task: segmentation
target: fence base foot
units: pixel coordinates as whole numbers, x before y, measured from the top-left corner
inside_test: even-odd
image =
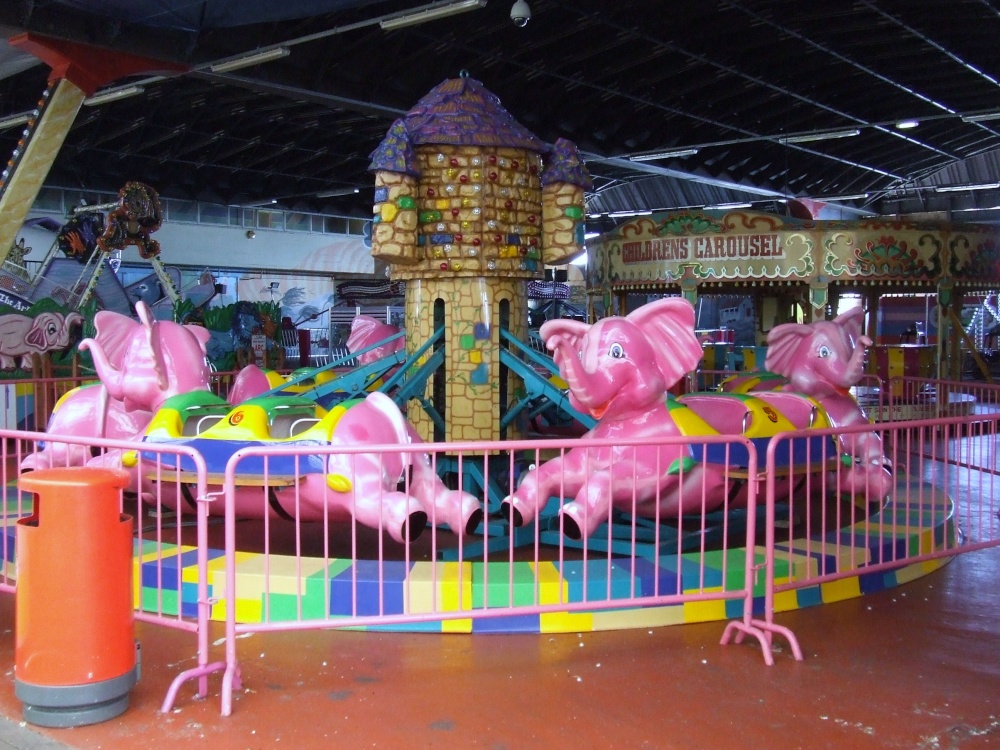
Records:
[[[774,633],[783,636],[788,642],[796,661],[803,661],[803,655],[797,639],[791,629],[761,620],[752,619],[747,621],[735,620],[727,624],[720,642],[723,645],[727,645],[732,638],[735,644],[741,644],[746,636],[750,635],[756,638],[761,646],[765,663],[769,666],[775,664],[771,645]]]
[[[199,697],[204,697],[205,688],[203,678],[207,678],[208,675],[226,668],[225,662],[215,662],[203,666],[192,668],[181,673],[173,680],[160,709],[161,713],[167,713],[171,711],[178,692],[182,684],[188,680],[198,678],[202,679]]]

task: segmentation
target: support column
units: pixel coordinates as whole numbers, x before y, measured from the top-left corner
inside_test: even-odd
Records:
[[[74,42],[26,33],[9,39],[11,45],[40,59],[51,67],[47,89],[5,169],[0,178],[0,265],[6,259],[18,233],[39,192],[84,100],[103,85],[128,75],[150,72],[182,72],[188,70],[186,66],[151,59]]]
[[[39,102],[37,120],[30,120],[3,174],[0,183],[0,265],[5,260],[37,196],[86,96],[85,92],[67,79],[61,79],[47,89]]]

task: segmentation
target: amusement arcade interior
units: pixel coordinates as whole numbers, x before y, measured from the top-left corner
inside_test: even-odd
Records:
[[[48,358],[4,346],[15,323],[0,324],[0,363],[7,397],[0,582],[0,748],[336,747],[649,748],[737,747],[984,748],[1000,743],[999,493],[1000,355],[1000,7],[995,0],[842,0],[812,4],[782,0],[286,0],[282,3],[158,0],[13,0],[0,5],[0,151],[11,155],[0,181],[0,313],[18,318],[22,342],[45,338],[22,313],[46,317]],[[26,604],[13,593],[31,534],[46,526],[44,492],[22,507],[19,472],[51,470],[72,459],[116,473],[114,516],[136,521],[126,610],[135,602],[134,683],[122,712],[99,722],[31,722]],[[72,590],[41,618],[83,632],[91,603]],[[72,433],[65,444],[31,430],[119,422],[133,432]],[[55,405],[41,395],[73,379],[85,385]]]

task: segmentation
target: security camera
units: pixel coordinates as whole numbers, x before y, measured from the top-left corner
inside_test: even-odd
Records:
[[[515,25],[522,28],[525,27],[531,18],[531,8],[525,0],[516,0],[513,5],[510,12],[510,18]]]

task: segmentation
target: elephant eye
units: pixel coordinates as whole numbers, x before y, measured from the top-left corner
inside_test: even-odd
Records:
[[[615,343],[610,346],[609,355],[613,358],[622,358],[626,355],[623,348],[620,343]]]
[[[831,352],[828,346],[824,345],[819,348],[818,353],[819,358],[826,358],[830,356]]]

